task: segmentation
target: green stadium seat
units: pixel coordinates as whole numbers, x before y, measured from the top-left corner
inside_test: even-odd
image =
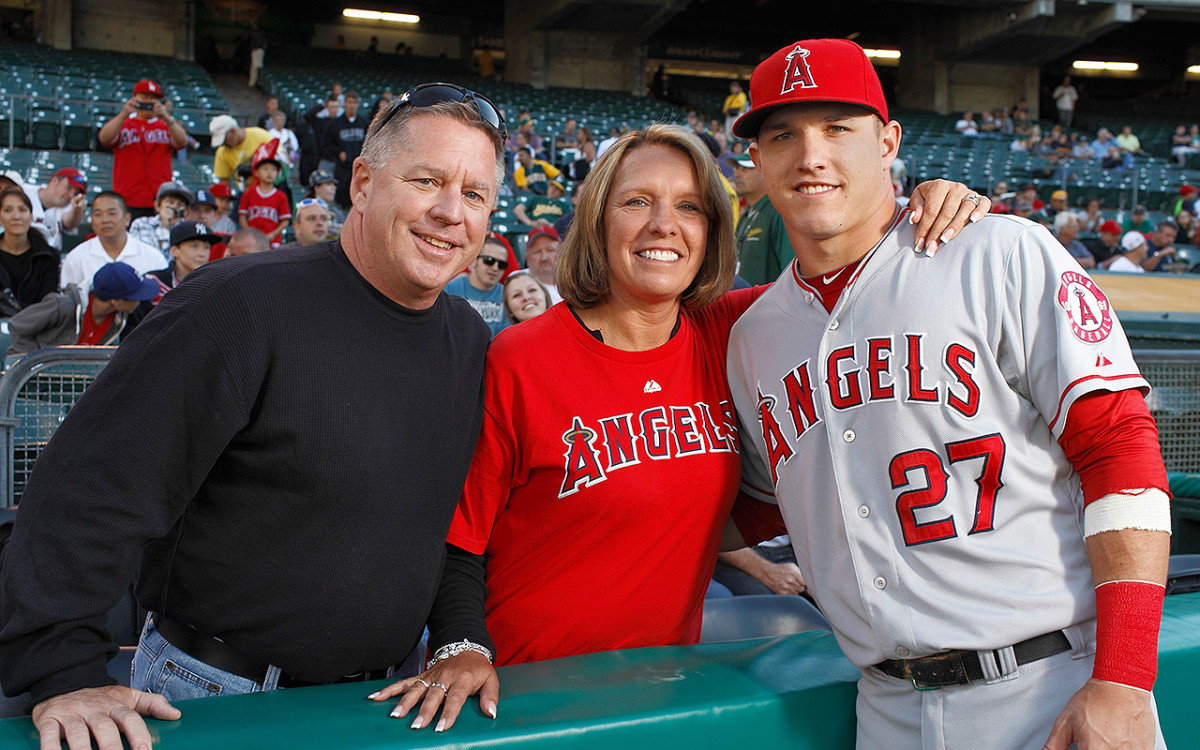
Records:
[[[60,129],[58,122],[47,120],[36,120],[31,126],[30,145],[36,149],[58,149],[60,145],[59,141]]]
[[[29,126],[27,121],[19,119],[15,120],[0,119],[0,144],[6,147],[13,146],[18,147],[23,146],[27,143]],[[10,134],[13,142],[10,144]]]
[[[92,135],[92,126],[85,124],[70,124],[64,127],[63,138],[63,149],[71,151],[89,151],[93,148]]]

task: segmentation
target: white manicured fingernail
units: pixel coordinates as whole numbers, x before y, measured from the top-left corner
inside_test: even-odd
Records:
[[[497,710],[495,704],[491,704],[487,707],[486,711],[491,718],[494,719],[497,717]]]
[[[916,216],[915,212],[910,212],[908,220],[910,224],[916,224],[917,222]]]
[[[916,252],[920,253],[924,248],[925,239],[921,239],[917,241],[914,248]]]
[[[423,725],[420,715],[414,719],[414,720],[410,726],[411,729],[421,729]]]
[[[941,243],[945,243],[950,241],[953,237],[955,233],[953,229],[947,228],[939,238]]]
[[[372,700],[376,699],[379,696],[380,692],[376,692],[371,694],[367,697],[368,700]]]
[[[434,731],[439,733],[444,731],[446,723],[445,719],[440,719]]]
[[[970,223],[975,223],[979,221],[983,216],[983,214],[978,214],[972,213],[969,219]]]
[[[937,250],[938,246],[938,242],[935,240],[930,240],[926,247],[926,252],[929,257],[933,257]]]

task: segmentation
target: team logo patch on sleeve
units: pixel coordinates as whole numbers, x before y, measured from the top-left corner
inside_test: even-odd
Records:
[[[1105,295],[1087,275],[1078,272],[1068,271],[1062,274],[1057,299],[1060,306],[1067,316],[1073,334],[1080,340],[1087,343],[1098,343],[1107,338],[1111,332],[1113,325],[1111,306]]]

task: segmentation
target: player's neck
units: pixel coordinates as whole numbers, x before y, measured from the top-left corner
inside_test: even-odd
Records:
[[[866,218],[857,225],[828,237],[812,237],[802,233],[802,228],[787,225],[787,233],[800,267],[801,274],[807,276],[830,272],[862,258],[881,240],[892,224],[899,209],[889,189],[886,195],[881,196],[877,208]]]

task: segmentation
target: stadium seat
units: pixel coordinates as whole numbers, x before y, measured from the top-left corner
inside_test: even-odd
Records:
[[[818,630],[831,630],[829,623],[816,607],[802,596],[776,595],[752,595],[746,596],[723,597],[705,600],[701,639],[701,643],[726,642]]]
[[[1200,591],[1200,554],[1182,554],[1170,556],[1166,591],[1167,595],[1179,594]]]
[[[34,121],[31,129],[30,144],[34,149],[55,150],[59,148],[59,140],[60,128],[57,122],[43,119]]]
[[[64,128],[63,137],[63,149],[73,151],[90,151],[92,148],[92,129],[90,125],[82,124],[69,124]]]
[[[14,120],[4,119],[0,119],[0,145],[7,147],[11,146],[16,147],[20,147],[25,145],[28,137],[28,123],[24,120],[18,119]],[[12,144],[9,144],[10,128],[12,132]]]

